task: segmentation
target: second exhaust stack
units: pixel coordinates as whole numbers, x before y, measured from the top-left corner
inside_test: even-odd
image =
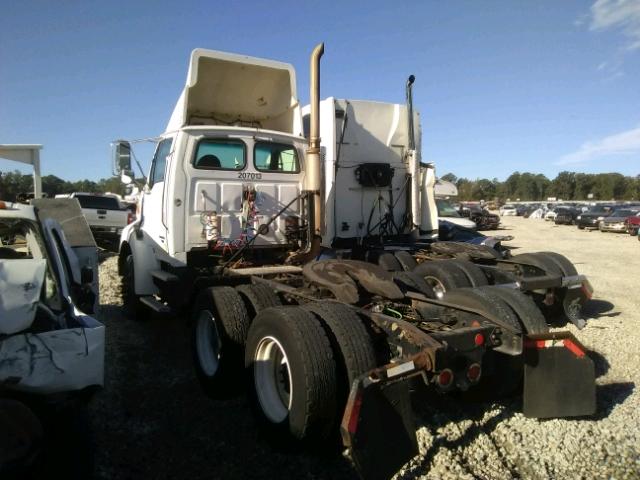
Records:
[[[324,52],[324,43],[320,43],[314,49],[311,55],[310,64],[310,124],[309,145],[306,154],[307,172],[305,178],[305,189],[309,195],[311,214],[309,219],[310,221],[310,233],[314,236],[319,236],[321,233],[322,217],[322,211],[320,157],[319,112],[320,90],[320,60]]]

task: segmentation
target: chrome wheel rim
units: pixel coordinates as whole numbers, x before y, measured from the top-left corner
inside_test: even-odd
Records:
[[[292,393],[291,371],[287,355],[279,341],[273,337],[268,336],[260,340],[256,349],[254,357],[254,381],[258,400],[262,410],[267,418],[274,423],[280,423],[286,419],[291,407]]]
[[[427,284],[431,286],[438,299],[442,298],[446,292],[446,288],[443,284],[437,277],[427,276],[423,278],[427,283]]]
[[[196,350],[200,368],[206,376],[211,377],[215,375],[219,367],[220,359],[220,341],[214,317],[209,311],[201,311],[197,319],[196,332]]]

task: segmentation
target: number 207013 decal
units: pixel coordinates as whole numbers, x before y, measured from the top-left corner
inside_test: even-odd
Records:
[[[238,178],[241,179],[259,180],[263,177],[261,173],[241,172],[242,173],[238,173]]]

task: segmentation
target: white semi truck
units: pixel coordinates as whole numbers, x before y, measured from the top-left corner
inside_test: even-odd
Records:
[[[214,398],[234,394],[245,379],[260,423],[277,441],[326,441],[340,428],[344,444],[363,477],[386,478],[418,451],[409,398],[409,380],[415,376],[440,393],[477,388],[516,390],[524,379],[524,412],[533,417],[588,415],[595,411],[594,365],[576,339],[568,332],[548,333],[547,324],[531,298],[515,288],[488,286],[439,292],[409,267],[422,250],[432,257],[466,249],[428,249],[438,229],[432,191],[435,178],[432,166],[421,163],[412,106],[334,100],[319,102],[319,62],[324,46],[318,45],[311,56],[311,103],[304,116],[297,99],[294,69],[290,64],[201,49],[192,52],[186,83],[165,132],[160,137],[140,204],[138,219],[122,232],[119,263],[125,291],[125,306],[133,316],[149,316],[148,309],[168,313],[186,312],[190,318],[195,368],[203,388]],[[130,143],[119,140],[114,143],[114,166],[126,181],[132,179]],[[455,260],[443,272],[461,283],[460,272],[479,283],[474,263]],[[321,118],[331,130],[321,149]]]

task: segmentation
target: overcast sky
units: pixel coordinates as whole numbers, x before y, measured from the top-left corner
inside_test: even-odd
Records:
[[[308,101],[308,54],[318,41],[327,43],[322,68],[322,96],[403,102],[406,76],[416,74],[414,100],[423,117],[423,159],[436,162],[438,173],[454,172],[457,176],[505,179],[513,170],[540,172],[552,177],[562,170],[640,174],[640,0],[556,1],[368,1],[364,2],[244,1],[62,1],[3,2],[0,35],[0,143],[43,143],[43,172],[71,180],[109,176],[109,144],[112,139],[150,137],[162,133],[185,80],[190,52],[196,46],[291,62],[296,68],[301,102]],[[0,161],[0,170],[14,169],[14,165]]]

